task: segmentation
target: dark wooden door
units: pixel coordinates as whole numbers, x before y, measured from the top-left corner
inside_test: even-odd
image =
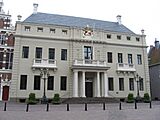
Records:
[[[8,101],[9,95],[9,86],[3,86],[3,87],[2,100],[4,101]]]
[[[85,85],[86,97],[93,97],[93,82],[86,82]]]

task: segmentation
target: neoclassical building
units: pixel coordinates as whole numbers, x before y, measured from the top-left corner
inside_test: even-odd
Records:
[[[148,69],[147,49],[144,32],[142,29],[142,34],[136,34],[122,24],[120,15],[117,16],[117,22],[113,22],[77,17],[45,13],[41,13],[36,11],[37,4],[34,4],[35,8],[33,13],[23,21],[18,21],[16,24],[16,37],[14,50],[13,71],[10,96],[11,98],[20,99],[28,98],[29,93],[35,93],[37,98],[42,98],[44,95],[48,98],[52,98],[55,93],[59,93],[62,98],[81,97],[115,97],[119,98],[123,97],[127,97],[128,93],[132,93],[136,96],[138,92],[142,96],[146,93],[150,93],[150,85]]]

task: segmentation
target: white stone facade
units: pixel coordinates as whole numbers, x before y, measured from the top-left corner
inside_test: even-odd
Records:
[[[54,76],[53,90],[47,90],[47,83],[46,86],[46,94],[47,98],[52,98],[55,93],[59,93],[62,98],[77,97],[115,97],[119,98],[123,97],[127,97],[128,93],[133,93],[135,97],[137,94],[137,84],[135,80],[135,75],[136,73],[143,78],[143,82],[141,85],[140,95],[143,96],[145,92],[150,93],[147,54],[147,48],[145,40],[145,35],[140,35],[128,33],[110,31],[95,29],[94,28],[92,36],[84,36],[84,32],[83,28],[59,25],[53,25],[30,23],[21,22],[17,22],[16,27],[16,38],[14,52],[13,76],[12,77],[11,90],[10,94],[11,98],[27,98],[30,92],[35,93],[37,98],[41,98],[43,95],[43,90],[44,82],[42,78],[40,81],[40,89],[35,91],[34,84],[34,75],[40,76],[40,68],[47,68],[49,72],[50,76]],[[39,62],[34,62],[35,58],[36,47],[42,48],[42,54]],[[54,62],[49,63],[49,51],[48,53],[49,48],[55,48]],[[29,49],[28,58],[22,58],[23,46],[28,46]],[[20,90],[21,80],[21,75],[26,75],[27,77],[26,83],[24,88]],[[64,91],[61,87],[61,76],[66,76],[66,87]],[[66,60],[61,60],[61,53],[62,49],[67,49],[67,56]],[[121,53],[122,57],[122,61],[118,63],[118,53]],[[128,79],[134,80],[131,86]],[[112,83],[107,82],[110,79],[112,79]],[[138,62],[138,55],[140,58],[139,64]],[[117,36],[121,36],[121,39],[118,39]],[[37,28],[42,28],[38,32]],[[131,61],[129,60],[129,56],[131,56]],[[84,58],[87,54],[87,59]]]

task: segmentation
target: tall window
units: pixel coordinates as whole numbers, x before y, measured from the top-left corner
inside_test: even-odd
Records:
[[[26,90],[27,86],[27,75],[21,75],[20,78],[20,90]]]
[[[124,91],[124,78],[119,78],[119,89],[120,91]]]
[[[49,48],[49,59],[55,59],[55,49],[53,48]]]
[[[132,54],[128,54],[128,64],[132,64]]]
[[[61,60],[67,60],[67,49],[61,49]]]
[[[47,90],[54,90],[54,76],[49,76],[48,79],[47,83],[48,81],[47,86]]]
[[[41,84],[40,76],[34,76],[34,90],[40,90],[40,82]]]
[[[109,77],[108,80],[109,84],[108,82],[109,88],[109,90],[112,91],[114,90],[114,83],[113,78]]]
[[[118,63],[123,63],[123,58],[122,53],[118,53]]]
[[[129,89],[130,91],[134,91],[134,79],[133,78],[129,78]]]
[[[90,59],[90,61],[93,57],[93,53],[92,55],[93,51],[92,53],[92,47],[90,46],[84,46],[84,58],[86,59]]]
[[[112,63],[112,52],[107,52],[107,55],[108,63]]]
[[[144,90],[144,86],[143,79],[142,77],[139,81],[139,88],[142,92]]]
[[[140,54],[138,54],[137,57],[137,62],[139,65],[142,64],[142,58]]]
[[[67,77],[65,76],[61,76],[61,84],[60,89],[63,90],[67,90]]]
[[[38,47],[36,47],[36,51],[35,58],[39,58],[40,60],[42,57],[42,48]]]
[[[22,51],[22,58],[28,58],[29,52],[29,46],[23,46]]]

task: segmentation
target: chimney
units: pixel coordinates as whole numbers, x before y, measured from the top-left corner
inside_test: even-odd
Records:
[[[33,14],[37,14],[38,4],[36,3],[33,4],[34,9],[33,10]]]
[[[159,47],[160,45],[158,40],[157,39],[156,37],[155,40],[155,48],[158,49],[159,49]]]
[[[117,15],[117,21],[120,26],[121,24],[121,15]]]
[[[22,16],[20,15],[17,16],[19,22],[20,21],[21,21]]]
[[[144,29],[141,30],[142,35],[144,35]]]

